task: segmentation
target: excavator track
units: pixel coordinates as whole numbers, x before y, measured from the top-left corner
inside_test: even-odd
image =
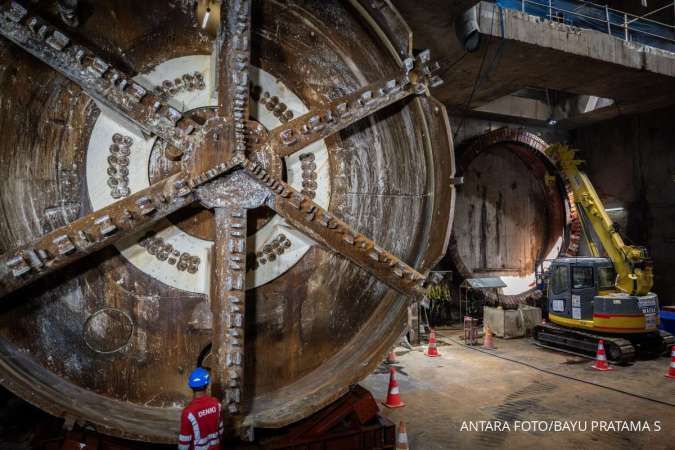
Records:
[[[635,359],[636,353],[636,349],[629,340],[622,338],[600,335],[582,331],[562,327],[548,323],[536,326],[533,335],[537,344],[545,347],[577,355],[592,357],[596,355],[598,340],[603,339],[608,361],[615,364],[623,364],[631,362]]]
[[[661,346],[657,352],[664,356],[670,356],[670,351],[671,353],[673,347],[675,347],[675,336],[668,332],[663,330],[659,330],[659,334],[658,338],[659,338],[661,342]]]
[[[672,334],[668,332],[663,330],[659,330],[659,335],[664,345],[664,350],[662,351],[666,354],[670,354],[672,347],[675,346],[675,336]]]

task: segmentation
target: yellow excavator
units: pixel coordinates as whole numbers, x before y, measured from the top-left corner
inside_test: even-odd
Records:
[[[675,338],[669,333],[658,329],[659,305],[658,296],[651,291],[653,284],[652,261],[645,248],[626,244],[619,233],[618,228],[608,215],[598,195],[586,174],[578,169],[583,162],[575,157],[576,151],[562,144],[553,144],[545,152],[553,160],[565,176],[574,195],[574,199],[591,257],[560,257],[550,261],[543,278],[545,287],[546,307],[549,322],[537,326],[532,334],[539,345],[569,352],[591,356],[595,355],[598,339],[603,339],[608,359],[617,363],[631,362],[639,354],[661,354],[675,343]]]

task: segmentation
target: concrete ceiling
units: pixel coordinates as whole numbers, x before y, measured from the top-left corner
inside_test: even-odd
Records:
[[[472,111],[477,107],[526,87],[546,88],[578,94],[594,95],[614,99],[618,105],[561,121],[560,126],[573,128],[626,113],[647,111],[675,104],[675,56],[666,52],[655,51],[631,44],[598,32],[578,29],[531,18],[516,11],[504,10],[504,16],[492,13],[493,5],[483,3],[479,5],[482,45],[475,53],[466,53],[455,36],[454,21],[456,16],[475,4],[475,0],[444,1],[439,0],[392,0],[412,29],[414,48],[419,49],[430,48],[433,58],[440,59],[445,66],[451,66],[443,76],[445,84],[434,90],[433,94],[446,105],[451,113],[483,114]],[[506,24],[502,33],[501,22]],[[470,99],[470,108],[466,107]]]
[[[455,36],[454,27],[455,18],[479,2],[476,0],[392,0],[392,4],[397,8],[413,31],[413,43],[415,48],[420,49],[428,48],[436,58],[459,54],[460,56],[463,51]]]

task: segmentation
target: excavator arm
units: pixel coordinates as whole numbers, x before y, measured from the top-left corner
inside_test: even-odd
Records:
[[[585,227],[591,226],[599,242],[595,243],[586,232],[591,252],[596,256],[600,256],[600,250],[604,251],[613,263],[617,275],[615,286],[618,290],[633,295],[645,295],[651,290],[653,283],[652,261],[649,257],[645,248],[626,244],[617,230],[618,228],[606,212],[603,204],[587,175],[578,168],[584,161],[575,158],[576,150],[572,149],[565,145],[555,144],[548,147],[546,152],[551,159],[555,161],[568,179],[573,192],[577,208],[583,212],[582,219]]]

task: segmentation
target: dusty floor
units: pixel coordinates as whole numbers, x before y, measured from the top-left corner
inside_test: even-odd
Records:
[[[406,421],[411,449],[420,450],[501,448],[518,449],[675,449],[675,379],[664,378],[669,362],[668,358],[643,361],[605,373],[592,371],[589,360],[535,347],[529,339],[496,340],[497,350],[489,351],[463,345],[456,330],[439,330],[441,358],[424,357],[423,348],[410,349],[396,348],[398,378],[405,407],[393,410],[382,407],[382,413],[397,424],[401,420]],[[39,440],[33,429],[53,425],[54,420],[0,388],[0,450],[28,449]],[[517,423],[526,426],[533,421],[573,421],[586,426],[586,431],[568,432],[526,432],[513,430]],[[593,421],[614,421],[632,421],[636,424],[649,424],[653,431],[659,421],[661,431],[625,432],[592,430]],[[376,372],[361,383],[379,400],[385,399],[388,382],[388,366],[381,365]],[[462,431],[463,424],[480,427],[480,420],[485,424],[508,423],[513,431]],[[157,450],[158,446],[140,446]]]
[[[460,448],[502,448],[523,449],[532,448],[579,449],[675,449],[675,379],[664,378],[669,362],[669,358],[642,361],[607,372],[598,372],[590,369],[590,360],[535,347],[529,339],[496,340],[497,349],[485,353],[461,344],[458,331],[440,330],[439,334],[441,358],[429,358],[423,355],[423,347],[410,350],[396,348],[398,378],[402,398],[407,406],[397,409],[382,408],[382,413],[396,423],[406,421],[411,450],[428,450]],[[587,431],[532,432],[514,431],[518,423],[521,427],[536,426],[530,421],[547,421],[545,427],[553,421],[575,421]],[[388,383],[388,368],[383,365],[362,383],[379,400],[385,399]],[[645,420],[653,431],[660,425],[660,431],[627,432],[600,430],[600,421],[633,421],[636,426],[644,426]],[[463,422],[468,428],[472,422],[479,428],[481,421],[508,423],[512,431],[462,431]],[[512,362],[501,358],[507,358],[525,363]]]

